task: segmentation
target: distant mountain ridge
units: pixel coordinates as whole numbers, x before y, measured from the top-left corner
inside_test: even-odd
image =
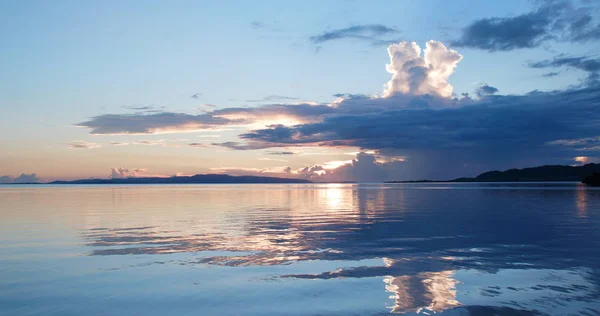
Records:
[[[466,177],[451,180],[437,181],[438,182],[520,182],[561,181],[575,181],[580,182],[585,178],[595,173],[600,173],[600,164],[591,163],[580,166],[556,165],[549,165],[520,169],[511,169],[503,171],[491,171],[483,173],[474,178]],[[388,183],[392,183],[429,182],[437,182],[430,180],[421,180],[419,181],[388,181]]]
[[[222,174],[199,174],[190,176],[156,177],[135,177],[123,178],[101,179],[84,179],[69,181],[54,181],[47,184],[195,184],[246,184],[269,183],[279,184],[292,183],[312,183],[311,181],[302,179],[281,178],[273,177],[249,176],[234,176]]]

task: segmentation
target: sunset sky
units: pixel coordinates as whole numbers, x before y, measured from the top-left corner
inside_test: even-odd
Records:
[[[554,164],[577,165],[600,160],[600,3],[593,1],[273,1],[8,1],[0,2],[0,36],[2,40],[0,66],[0,183],[110,177],[190,175],[201,173],[219,173],[307,178],[316,181],[364,181],[442,179],[475,175],[488,170]]]

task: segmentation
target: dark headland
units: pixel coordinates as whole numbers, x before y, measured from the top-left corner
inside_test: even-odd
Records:
[[[600,187],[600,173],[595,173],[591,175],[584,178],[582,182],[590,186],[596,186]]]
[[[434,181],[432,180],[406,181],[389,181],[386,183],[404,183],[427,182],[540,182],[563,181],[574,181],[581,182],[589,176],[595,173],[600,173],[600,164],[591,163],[580,166],[554,165],[548,165],[536,167],[520,169],[511,169],[504,171],[491,171],[483,173],[473,178],[464,177],[451,180]]]
[[[50,184],[251,184],[264,183],[283,184],[306,183],[311,183],[311,181],[302,179],[281,178],[273,177],[249,176],[233,176],[222,174],[199,174],[190,176],[156,177],[135,177],[123,178],[101,179],[85,179],[70,181],[56,181],[48,183]]]

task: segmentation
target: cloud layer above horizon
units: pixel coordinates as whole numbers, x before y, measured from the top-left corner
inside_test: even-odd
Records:
[[[596,157],[600,152],[600,87],[589,80],[586,85],[559,91],[543,92],[535,91],[522,95],[499,95],[497,88],[487,84],[480,85],[474,92],[476,100],[465,93],[459,97],[453,94],[453,87],[448,81],[462,59],[462,55],[437,41],[428,41],[423,52],[417,43],[400,42],[387,48],[390,60],[385,69],[393,76],[385,85],[381,95],[338,94],[332,103],[299,102],[294,104],[278,103],[251,107],[225,108],[198,115],[158,111],[149,113],[107,114],[97,116],[75,125],[88,128],[91,134],[155,134],[171,132],[192,132],[234,126],[244,129],[238,139],[207,144],[237,150],[251,150],[270,149],[274,152],[293,153],[289,148],[316,147],[355,148],[375,154],[361,154],[335,171],[317,166],[308,167],[305,171],[293,171],[284,166],[276,170],[283,175],[344,181],[374,180],[373,175],[380,180],[393,176],[446,178],[463,175],[463,170],[484,171],[488,168],[549,162],[572,163],[573,157]],[[528,66],[538,68],[567,66],[580,68],[594,74],[600,68],[588,58],[565,58],[532,63]],[[72,148],[84,148],[87,143],[73,143]],[[113,177],[125,175],[114,168]],[[493,23],[507,23],[511,21],[497,21]],[[405,157],[399,161],[393,157]]]

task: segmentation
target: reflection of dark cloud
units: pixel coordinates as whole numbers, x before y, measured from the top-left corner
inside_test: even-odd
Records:
[[[315,213],[293,215],[292,210],[263,210],[277,215],[267,216],[260,211],[244,214],[244,234],[226,231],[212,232],[194,231],[186,233],[153,227],[124,228],[108,230],[94,230],[84,234],[95,255],[140,252],[152,254],[214,250],[249,252],[237,259],[255,264],[273,264],[269,260],[275,258],[274,264],[291,261],[319,259],[328,260],[359,260],[377,257],[393,260],[412,259],[404,264],[342,271],[352,277],[411,274],[406,270],[434,272],[453,269],[484,269],[491,272],[526,264],[533,268],[551,268],[583,265],[596,267],[599,257],[594,249],[599,246],[600,232],[592,229],[578,229],[572,225],[581,220],[591,220],[592,213],[588,211],[600,197],[600,191],[554,189],[520,189],[517,195],[521,200],[514,202],[515,192],[502,183],[485,190],[448,190],[442,185],[438,185],[441,190],[429,190],[407,187],[356,186],[350,188],[311,190],[301,199],[314,202]],[[554,213],[520,212],[534,206],[538,210],[550,205],[556,209],[573,209],[572,214]],[[437,267],[423,270],[426,262]],[[330,214],[319,211],[326,208],[333,210]],[[326,274],[323,278],[337,277],[337,274]],[[444,204],[444,210],[430,209]],[[565,222],[566,215],[574,223]],[[215,257],[215,264],[224,261]],[[585,211],[587,218],[580,217]]]
[[[543,188],[538,184],[436,184],[412,185],[381,185],[325,186],[308,190],[291,189],[281,195],[281,202],[290,208],[251,207],[228,214],[226,223],[206,222],[195,228],[177,227],[170,224],[124,227],[114,229],[94,228],[82,233],[93,256],[120,255],[163,255],[177,253],[198,253],[192,258],[173,260],[152,260],[162,264],[166,262],[189,265],[216,265],[234,267],[287,265],[302,261],[319,260],[339,263],[339,268],[333,270],[282,274],[279,278],[320,280],[352,278],[381,278],[393,300],[392,313],[403,313],[421,311],[438,312],[454,309],[465,310],[472,314],[527,315],[532,306],[549,306],[544,302],[537,302],[549,295],[560,295],[553,304],[569,304],[573,302],[594,302],[600,294],[599,262],[600,232],[597,225],[600,192],[562,184],[551,184]],[[505,307],[459,307],[457,271],[473,271],[493,275],[525,269],[532,271],[551,271],[532,281],[512,286],[491,284],[478,290],[478,296],[499,300],[511,292],[540,293],[524,307],[515,302],[497,302]],[[360,262],[369,259],[370,265],[344,266],[349,262]],[[201,200],[210,200],[207,194],[195,197]],[[569,280],[568,274],[577,275],[579,279]],[[565,271],[565,275],[555,275],[553,271]]]
[[[468,306],[459,308],[458,310],[466,310],[468,313],[468,315],[477,316],[493,316],[497,315],[508,316],[536,316],[543,315],[543,313],[536,311],[525,310],[516,308],[505,307],[483,306]]]

